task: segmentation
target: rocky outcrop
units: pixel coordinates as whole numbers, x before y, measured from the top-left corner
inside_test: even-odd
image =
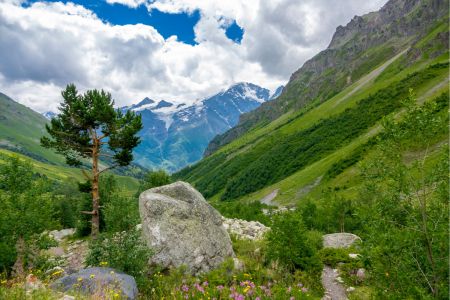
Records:
[[[51,288],[64,292],[71,290],[91,296],[95,299],[102,299],[109,298],[108,294],[114,296],[111,298],[124,299],[136,299],[138,294],[137,286],[134,278],[133,277],[110,268],[95,267],[81,270],[79,272],[65,276],[52,283]]]
[[[254,221],[249,221],[238,219],[229,219],[222,217],[224,227],[229,233],[235,235],[239,239],[258,240],[262,239],[265,233],[271,229],[260,222]]]
[[[351,246],[356,242],[361,240],[361,238],[354,234],[350,233],[335,233],[331,234],[327,234],[323,236],[323,247],[326,248],[347,248]]]
[[[144,236],[148,246],[154,251],[154,255],[150,258],[150,265],[157,265],[167,268],[186,266],[188,271],[193,274],[207,272],[219,266],[226,258],[234,256],[230,238],[222,223],[221,215],[210,205],[206,201],[200,193],[187,183],[179,181],[175,183],[145,191],[139,196],[139,208]]]

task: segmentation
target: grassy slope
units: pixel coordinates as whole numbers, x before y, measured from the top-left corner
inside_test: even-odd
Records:
[[[392,58],[389,62],[384,62],[368,74],[326,102],[316,107],[312,106],[296,112],[291,111],[287,113],[268,125],[252,130],[240,138],[225,146],[212,156],[225,155],[228,161],[235,157],[252,150],[257,144],[263,141],[270,135],[288,134],[311,126],[320,120],[339,113],[350,107],[354,107],[358,101],[377,91],[386,87],[391,83],[400,80],[408,74],[425,68],[431,64],[448,61],[448,52],[434,59],[429,59],[427,52],[430,48],[429,45],[438,33],[445,31],[443,24],[438,24],[427,36],[417,43],[414,47],[420,47],[424,53],[423,58],[414,64],[407,67],[401,67],[408,59],[407,54],[403,53],[398,57]],[[294,203],[300,198],[305,196],[308,192],[312,194],[316,193],[326,185],[344,183],[348,185],[357,185],[349,180],[355,170],[350,168],[329,182],[324,182],[317,184],[320,177],[336,162],[345,157],[360,145],[364,143],[380,129],[380,125],[375,125],[350,143],[318,161],[300,170],[288,177],[276,183],[241,198],[242,201],[250,201],[259,200],[279,188],[279,192],[275,201],[284,204]],[[447,71],[415,88],[415,92],[421,102],[431,98],[447,90],[448,80],[448,68]],[[207,165],[209,159],[178,175],[183,179],[196,183],[203,178],[198,170],[203,171],[202,166]],[[218,201],[222,192],[210,198],[214,201]],[[212,166],[219,170],[222,165]],[[351,193],[351,187],[346,193]]]
[[[0,93],[0,164],[7,156],[16,155],[30,162],[38,173],[45,175],[52,179],[64,181],[72,179],[79,181],[84,179],[80,170],[76,168],[72,168],[67,166],[63,157],[57,154],[53,151],[40,146],[40,137],[45,134],[45,124],[49,121],[34,111],[14,101],[5,95]],[[138,184],[138,180],[134,178],[126,176],[117,176],[118,182],[124,192],[133,191],[137,190]]]
[[[37,173],[44,175],[54,180],[63,181],[65,182],[73,180],[77,181],[81,181],[85,180],[80,169],[66,166],[58,165],[52,165],[29,157],[25,155],[16,153],[5,149],[0,149],[0,164],[4,162],[8,157],[15,156],[28,162],[29,162]],[[119,187],[124,191],[124,194],[133,194],[138,188],[139,183],[138,180],[132,177],[115,175],[117,179]]]

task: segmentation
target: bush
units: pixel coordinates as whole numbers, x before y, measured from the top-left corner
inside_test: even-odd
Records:
[[[287,213],[275,216],[272,227],[272,229],[268,234],[268,241],[267,258],[269,261],[276,262],[286,267],[293,272],[296,269],[314,272],[320,272],[322,268],[322,265],[317,254],[316,248],[308,242],[308,235],[299,213],[294,212],[292,213]]]
[[[347,249],[342,249],[324,248],[319,251],[319,256],[323,264],[324,264],[328,265],[332,267],[336,267],[340,262],[344,263],[348,263],[352,260],[349,256],[350,251]]]
[[[211,203],[224,217],[229,218],[234,218],[241,219],[249,221],[258,221],[270,227],[270,218],[263,213],[263,209],[271,209],[271,207],[258,201],[254,202],[248,203],[235,202],[217,203]]]
[[[148,260],[151,256],[151,252],[147,247],[141,238],[141,231],[133,229],[127,232],[123,232],[112,234],[103,233],[95,240],[90,242],[88,255],[86,259],[86,264],[93,266],[108,266],[124,272],[137,278],[145,275],[148,270]]]

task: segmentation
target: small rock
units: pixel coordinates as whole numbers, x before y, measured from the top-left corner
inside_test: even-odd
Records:
[[[69,229],[64,229],[57,231],[59,230],[54,230],[49,232],[49,236],[53,238],[58,242],[60,242],[67,237],[72,235],[75,233],[75,229],[73,228],[67,228]]]
[[[332,234],[327,234],[323,236],[323,247],[326,248],[347,248],[351,246],[356,242],[361,240],[361,238],[351,233],[334,233]]]
[[[359,268],[356,273],[357,278],[362,281],[366,278],[366,273],[364,268]]]
[[[234,265],[234,269],[240,271],[242,271],[244,268],[244,263],[240,260],[237,258],[233,258]]]
[[[345,290],[348,292],[352,292],[355,291],[355,288],[353,287],[349,287]]]
[[[61,247],[52,247],[48,249],[48,253],[52,256],[61,257],[65,254],[64,249]]]
[[[358,254],[352,253],[350,253],[348,254],[350,258],[354,259],[358,259],[360,255]]]
[[[64,294],[66,295],[62,295],[64,296],[59,299],[60,300],[73,300],[77,299],[73,296],[69,295]]]
[[[336,276],[336,281],[340,283],[344,283],[343,279],[339,276],[337,278]]]

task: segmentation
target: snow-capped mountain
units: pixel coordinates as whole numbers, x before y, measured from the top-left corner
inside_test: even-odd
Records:
[[[147,97],[137,104],[121,108],[125,111],[130,109],[142,115],[143,129],[140,133],[142,142],[134,151],[136,162],[142,166],[155,169],[163,168],[169,171],[174,171],[200,160],[210,140],[215,136],[224,132],[237,124],[241,114],[251,111],[265,102],[277,97],[283,88],[279,88],[271,95],[269,90],[250,83],[238,83],[217,94],[202,100],[190,106],[180,104],[179,106],[164,100],[157,102]]]
[[[51,111],[47,111],[47,112],[42,113],[43,116],[49,120],[50,120],[57,115],[55,114],[57,113],[55,113]]]

